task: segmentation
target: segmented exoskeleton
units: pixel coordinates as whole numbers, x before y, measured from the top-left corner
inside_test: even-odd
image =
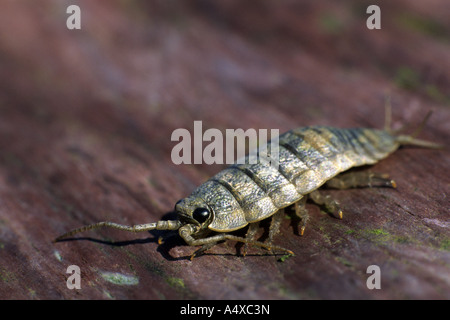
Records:
[[[411,135],[400,135],[390,129],[388,116],[384,130],[363,128],[340,129],[331,127],[317,126],[294,129],[279,136],[279,160],[278,167],[264,162],[253,164],[235,164],[217,174],[201,185],[189,196],[176,203],[175,210],[179,219],[131,226],[126,226],[110,222],[101,222],[76,229],[57,238],[56,241],[76,233],[105,226],[133,232],[152,230],[178,230],[180,236],[191,246],[202,246],[192,254],[191,258],[208,249],[223,240],[232,240],[245,243],[244,255],[249,244],[272,250],[279,250],[293,255],[292,251],[272,244],[273,237],[278,232],[282,215],[282,209],[294,204],[296,213],[301,219],[300,233],[303,234],[308,217],[305,204],[307,198],[326,207],[338,217],[342,219],[342,212],[337,201],[321,194],[318,188],[324,185],[329,187],[342,189],[356,187],[396,187],[396,183],[385,175],[362,172],[344,172],[351,168],[373,164],[386,157],[401,146],[407,144],[434,148],[440,145],[414,138],[418,131]],[[258,222],[272,216],[267,243],[254,240],[258,226]],[[239,237],[228,233],[249,225],[246,237]],[[429,115],[427,115],[419,129],[423,126]]]

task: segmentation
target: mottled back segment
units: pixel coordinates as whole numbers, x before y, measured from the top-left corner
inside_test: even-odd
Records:
[[[342,129],[315,126],[295,129],[284,134],[279,137],[279,167],[272,166],[267,163],[261,162],[257,164],[236,164],[222,171],[196,189],[191,196],[186,199],[199,197],[211,208],[215,216],[209,228],[216,231],[224,232],[239,229],[250,223],[262,220],[272,215],[277,211],[294,203],[338,174],[353,167],[375,163],[397,149],[399,145],[393,136],[385,131],[364,128]]]

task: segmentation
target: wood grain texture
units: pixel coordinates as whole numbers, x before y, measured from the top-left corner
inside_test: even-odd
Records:
[[[195,187],[225,167],[220,165],[173,165],[171,133],[178,128],[193,130],[193,120],[202,120],[204,129],[278,129],[283,132],[299,126],[313,125],[383,127],[385,96],[391,95],[394,125],[417,124],[431,108],[435,112],[419,137],[450,146],[450,8],[447,0],[421,1],[376,1],[382,11],[382,30],[367,30],[365,9],[374,1],[263,1],[257,6],[251,1],[110,1],[106,2],[78,1],[82,14],[82,30],[70,31],[65,28],[67,1],[4,1],[0,7],[0,299],[405,299],[450,299],[450,162],[449,151],[403,148],[370,170],[389,174],[399,184],[397,189],[328,190],[345,208],[344,220],[335,219],[308,203],[311,217],[303,238],[297,235],[291,219],[284,219],[275,244],[293,250],[296,255],[283,262],[257,248],[251,248],[246,258],[235,256],[239,250],[233,242],[222,243],[192,262],[186,259],[195,249],[173,236],[160,246],[156,242],[162,231],[134,235],[112,229],[82,234],[78,240],[52,243],[53,238],[75,227],[105,220],[128,225],[174,218],[171,211],[177,200],[190,194]],[[366,289],[367,267],[374,264],[381,267],[381,290]],[[66,269],[71,264],[81,268],[82,290],[68,290]],[[110,277],[113,272],[132,278]]]

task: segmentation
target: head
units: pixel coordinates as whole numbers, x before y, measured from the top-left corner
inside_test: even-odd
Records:
[[[178,216],[179,221],[184,225],[186,224],[190,224],[194,226],[196,230],[207,229],[209,224],[213,221],[214,217],[214,211],[202,198],[190,195],[189,197],[179,200],[175,205],[174,209]]]

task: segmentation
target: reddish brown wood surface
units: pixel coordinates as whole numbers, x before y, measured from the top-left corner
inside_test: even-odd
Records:
[[[421,134],[421,138],[450,145],[450,5],[447,0],[419,1],[376,1],[382,11],[382,30],[367,30],[367,1],[226,1],[77,1],[82,11],[82,30],[68,31],[66,25],[68,1],[1,1],[0,8],[0,299],[376,299],[450,299],[450,249],[449,180],[450,151],[403,148],[371,169],[388,174],[397,181],[398,189],[364,189],[328,192],[339,199],[346,211],[342,222],[309,205],[311,220],[303,237],[296,235],[291,219],[285,219],[275,243],[293,250],[296,255],[283,262],[254,247],[244,259],[233,241],[219,245],[193,261],[185,259],[194,251],[175,236],[159,246],[156,239],[164,232],[130,234],[112,229],[80,234],[79,240],[51,243],[56,236],[73,228],[105,219],[125,224],[145,223],[173,217],[172,205],[225,166],[215,165],[174,165],[171,160],[171,133],[178,128],[192,129],[194,120],[203,120],[203,128],[279,129],[283,132],[296,127],[317,124],[344,127],[360,126],[383,127],[385,95],[392,98],[394,126],[419,122],[431,108],[435,112]],[[81,290],[68,290],[66,267],[77,264],[81,270]],[[381,290],[369,290],[366,286],[368,265],[381,267]],[[130,276],[132,281],[110,279],[107,272]]]

